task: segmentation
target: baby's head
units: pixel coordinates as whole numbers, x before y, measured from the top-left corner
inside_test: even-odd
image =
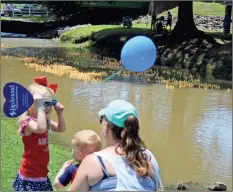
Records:
[[[84,158],[86,156],[90,154],[98,151],[101,150],[102,145],[100,136],[94,131],[92,130],[83,130],[74,134],[73,138],[72,139],[72,153],[73,157],[76,161],[81,162]]]

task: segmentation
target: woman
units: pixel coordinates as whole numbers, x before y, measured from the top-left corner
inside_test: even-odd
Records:
[[[113,100],[106,108],[101,110],[99,113],[102,130],[107,147],[100,151],[85,157],[80,166],[73,182],[68,191],[105,191],[109,190],[122,191],[149,191],[154,190],[158,191],[159,187],[162,187],[160,179],[158,164],[153,155],[149,150],[146,150],[144,144],[139,136],[139,127],[138,116],[135,107],[129,102],[122,100]]]

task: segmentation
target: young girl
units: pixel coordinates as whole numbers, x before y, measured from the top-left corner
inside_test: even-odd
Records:
[[[53,191],[52,185],[48,176],[49,152],[48,141],[48,135],[51,130],[57,132],[64,132],[66,128],[63,113],[64,108],[62,104],[57,101],[54,97],[54,93],[56,92],[57,86],[56,84],[50,85],[48,83],[46,77],[39,77],[34,79],[35,83],[31,84],[28,89],[33,96],[34,100],[34,104],[29,108],[27,112],[20,117],[19,122],[19,132],[22,137],[22,139],[24,146],[24,151],[19,171],[14,182],[13,187],[15,191]],[[53,105],[57,115],[58,123],[54,122],[49,119]]]

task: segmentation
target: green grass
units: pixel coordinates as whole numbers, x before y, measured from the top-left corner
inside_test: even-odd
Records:
[[[96,38],[99,39],[104,37],[107,35],[109,36],[114,35],[121,34],[123,33],[127,35],[128,34],[141,33],[150,31],[149,30],[149,24],[148,26],[145,24],[134,24],[132,29],[123,28],[122,25],[95,25],[81,28],[68,31],[64,33],[60,36],[61,41],[67,41],[73,43],[82,43],[90,39],[91,34],[94,32],[98,32]]]
[[[60,38],[61,38],[63,41],[64,37],[69,38],[68,40],[75,39],[79,40],[88,38],[91,34],[93,32],[97,32],[103,29],[109,29],[117,27],[117,25],[97,25],[95,26],[91,26],[85,27],[78,29],[71,30],[66,32],[62,34]]]
[[[18,171],[20,165],[23,152],[23,144],[21,140],[21,136],[19,135],[17,131],[16,120],[12,119],[7,119],[3,117],[1,119],[1,137],[2,135],[1,142],[2,164],[1,169],[2,167],[1,173],[2,191],[13,191],[12,185],[15,177]],[[50,155],[49,176],[51,180],[52,183],[54,179],[59,170],[65,161],[69,160],[72,158],[71,154],[71,150],[64,149],[63,147],[50,143]]]
[[[122,25],[95,25],[81,28],[68,31],[62,34],[60,37],[61,43],[65,42],[69,43],[65,45],[72,46],[72,44],[77,44],[78,47],[82,48],[86,48],[90,47],[92,43],[90,39],[91,39],[91,35],[93,32],[97,32],[96,33],[95,39],[100,39],[109,37],[114,36],[121,35],[122,38],[126,38],[129,34],[130,35],[145,33],[150,33],[150,25],[144,24],[135,24],[134,23],[133,28],[129,29],[123,28]],[[223,33],[218,31],[204,31],[212,35],[219,43],[223,44],[231,42],[231,39],[232,33],[229,34],[229,38],[223,39],[225,38],[222,38]]]
[[[193,2],[193,12],[195,15],[208,16],[212,15],[213,16],[219,16],[224,17],[225,13],[225,6],[219,3],[215,3],[209,2],[210,3],[202,2]],[[178,14],[178,7],[168,10],[169,11],[173,14],[171,15],[177,16]],[[161,13],[160,16],[163,15],[167,15],[167,11],[166,12]]]

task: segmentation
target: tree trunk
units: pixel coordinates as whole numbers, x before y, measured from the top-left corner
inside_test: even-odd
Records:
[[[163,45],[168,44],[173,45],[178,44],[182,42],[187,41],[193,38],[204,39],[208,41],[209,43],[213,44],[217,44],[216,40],[210,35],[205,33],[205,32],[198,30],[195,24],[193,16],[193,2],[191,1],[179,1],[178,4],[178,17],[177,22],[173,30],[169,33],[164,35],[157,40],[154,37],[154,39],[158,44]]]
[[[163,41],[168,42],[168,40],[170,44],[174,44],[179,43],[184,41],[189,40],[193,38],[202,38],[206,39],[209,43],[216,44],[216,42],[214,38],[210,35],[207,34],[202,31],[198,30],[195,24],[193,16],[193,2],[191,1],[179,1],[178,4],[178,17],[177,22],[173,30],[169,33],[167,37],[165,35],[164,38],[161,42]]]
[[[178,19],[176,24],[171,34],[171,36],[174,32],[178,38],[178,36],[181,38],[189,38],[194,36],[197,35],[198,31],[194,22],[193,15],[193,2],[191,1],[181,1],[183,2],[178,2]]]

